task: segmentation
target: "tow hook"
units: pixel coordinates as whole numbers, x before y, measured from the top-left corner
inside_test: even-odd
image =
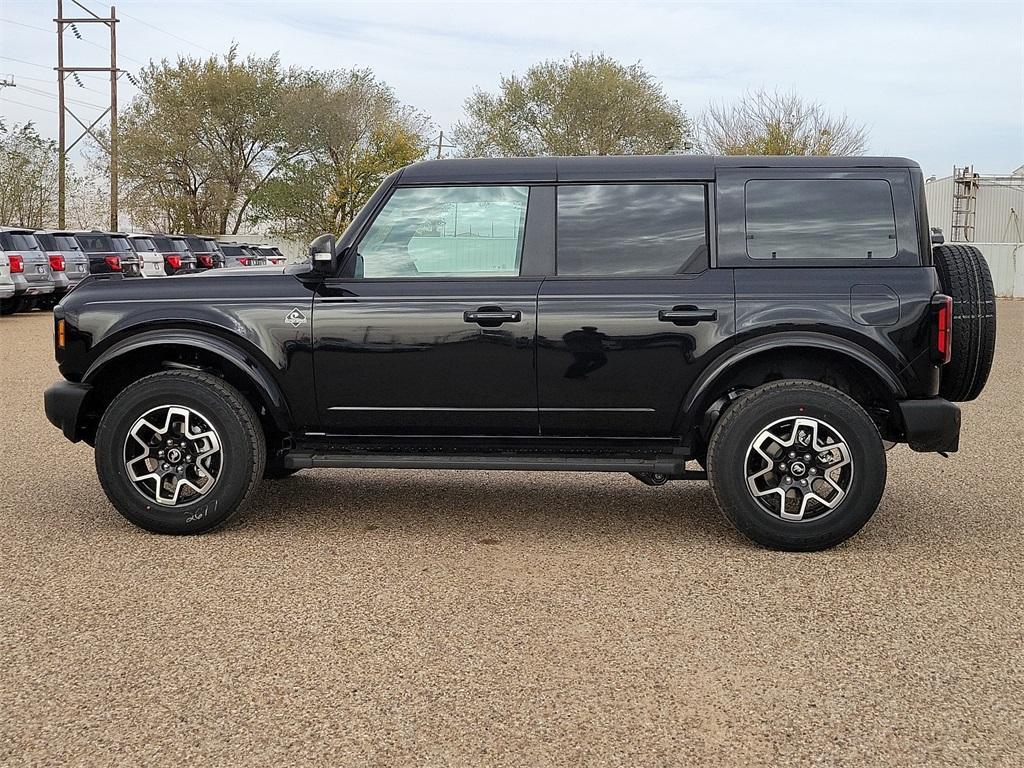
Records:
[[[669,479],[667,475],[659,473],[639,472],[630,472],[631,475],[646,485],[651,486],[661,486],[667,483]]]

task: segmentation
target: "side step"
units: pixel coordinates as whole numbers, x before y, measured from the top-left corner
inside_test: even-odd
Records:
[[[291,469],[318,468],[383,468],[406,469],[460,469],[493,470],[647,473],[666,475],[674,479],[706,479],[706,473],[685,470],[685,458],[677,456],[667,456],[648,458],[533,455],[439,454],[324,453],[293,451],[283,457],[284,466]]]

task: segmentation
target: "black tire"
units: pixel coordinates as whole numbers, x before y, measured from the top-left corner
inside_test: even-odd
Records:
[[[817,551],[835,546],[857,533],[875,512],[884,490],[886,477],[886,458],[879,432],[870,417],[856,402],[840,391],[815,381],[785,380],[759,386],[740,397],[727,409],[715,427],[708,447],[707,464],[710,483],[719,506],[733,525],[750,540],[769,548],[788,551]],[[764,509],[747,486],[748,451],[758,434],[780,420],[805,417],[818,420],[838,431],[846,441],[852,461],[850,479],[845,495],[830,512],[798,521],[786,520]]]
[[[21,299],[13,296],[12,298],[0,299],[0,316],[6,316],[11,315],[18,311]]]
[[[108,498],[125,518],[148,531],[165,534],[197,534],[207,532],[225,523],[247,503],[262,477],[266,458],[265,439],[260,422],[251,404],[231,385],[208,373],[176,370],[158,373],[143,378],[117,396],[103,414],[96,434],[95,457],[98,476]],[[133,424],[150,410],[169,405],[183,406],[196,411],[219,436],[221,464],[215,482],[207,493],[173,506],[163,506],[145,495],[129,477],[125,464],[125,447]]]
[[[981,252],[972,245],[937,245],[933,249],[933,259],[944,292],[953,298],[952,359],[942,370],[940,394],[949,401],[960,402],[976,399],[984,387],[990,372],[994,355],[996,335],[996,308],[993,282],[988,265]]]
[[[15,311],[21,313],[29,313],[33,311],[38,304],[39,299],[34,297],[30,298],[25,297],[20,299]]]

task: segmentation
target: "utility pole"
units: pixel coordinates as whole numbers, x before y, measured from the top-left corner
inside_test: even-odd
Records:
[[[442,159],[442,148],[454,148],[454,145],[444,143],[444,135],[443,131],[441,131],[437,140],[436,147],[436,159]]]
[[[59,123],[58,194],[58,227],[66,227],[66,161],[68,153],[88,134],[110,154],[110,226],[113,231],[118,230],[118,134],[117,111],[117,81],[121,72],[117,65],[116,42],[116,9],[111,5],[109,18],[99,16],[76,0],[70,1],[90,15],[83,17],[65,17],[63,11],[63,0],[57,0],[57,31]],[[63,37],[66,24],[107,24],[110,32],[110,63],[108,67],[65,67]],[[76,72],[107,72],[110,76],[110,106],[90,124],[86,125],[67,105],[65,98],[65,80],[68,74]],[[108,114],[110,115],[110,144],[106,147],[93,132],[93,128]],[[84,130],[71,144],[67,145],[66,128],[66,118],[69,114]]]

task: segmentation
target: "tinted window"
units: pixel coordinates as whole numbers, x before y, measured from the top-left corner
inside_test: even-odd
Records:
[[[121,253],[132,253],[133,250],[131,245],[126,237],[112,237],[111,240],[114,246],[114,250]]]
[[[363,277],[502,276],[518,275],[528,198],[528,187],[490,186],[486,187],[404,188],[397,189],[373,222],[359,246]]]
[[[747,252],[750,257],[758,259],[786,258],[795,259],[875,258],[890,258],[896,255],[896,230],[892,193],[888,182],[881,180],[853,179],[819,179],[815,180],[750,180],[745,186]]]
[[[666,275],[701,272],[708,266],[704,186],[699,185],[633,184],[605,184],[558,187],[557,272],[561,275]]]
[[[33,234],[9,233],[0,233],[0,242],[5,250],[40,250]]]
[[[221,245],[221,250],[225,255],[235,257],[245,255],[241,246],[237,245],[226,245]]]
[[[184,238],[190,249],[194,252],[206,252],[210,250],[205,242],[200,237],[188,237]]]
[[[36,233],[35,238],[41,249],[51,251],[58,249],[55,236],[51,234],[44,234]]]
[[[188,245],[184,238],[171,238],[171,243],[174,250],[181,251],[189,251]]]
[[[155,245],[150,238],[132,238],[133,245],[136,251],[151,251],[155,250]]]
[[[81,250],[73,235],[65,234],[60,234],[54,236],[59,250],[64,251],[77,251]]]
[[[76,236],[82,249],[89,253],[113,253],[115,250],[110,237],[103,234],[81,233]]]
[[[156,250],[162,253],[172,252],[176,249],[171,243],[170,239],[165,237],[153,237],[152,239],[155,246]]]

